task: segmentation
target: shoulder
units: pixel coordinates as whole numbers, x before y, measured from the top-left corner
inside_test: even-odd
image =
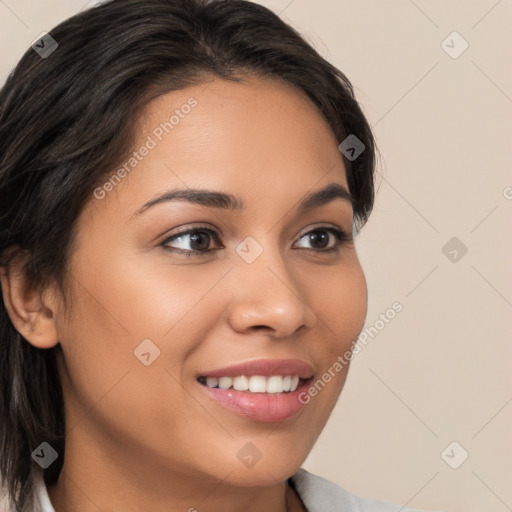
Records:
[[[332,482],[300,468],[290,479],[294,484],[297,491],[309,512],[333,512],[337,511],[350,512],[428,512],[410,508],[405,508],[401,505],[395,504],[389,502],[359,497],[350,493]]]

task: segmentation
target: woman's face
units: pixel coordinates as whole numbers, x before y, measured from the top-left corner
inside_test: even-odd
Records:
[[[56,325],[64,359],[59,359],[65,399],[67,428],[65,468],[123,467],[123,471],[139,473],[143,467],[159,475],[224,482],[247,487],[273,484],[293,474],[305,460],[331,413],[345,381],[348,366],[334,374],[316,396],[305,399],[308,384],[293,393],[260,391],[264,385],[278,391],[284,382],[275,375],[313,377],[313,384],[351,347],[364,325],[367,305],[366,282],[352,241],[353,211],[349,200],[332,196],[306,208],[298,207],[307,197],[331,184],[349,190],[337,138],[308,98],[285,84],[248,78],[241,83],[218,80],[162,96],[147,105],[138,127],[134,161],[110,183],[97,190],[78,220],[76,245],[69,264],[73,311],[56,311]],[[193,201],[180,198],[143,206],[169,191],[199,189],[234,196],[244,209],[231,208],[224,199]],[[197,379],[214,384],[218,369],[223,376],[274,375],[274,379],[235,379],[240,390],[246,382],[256,391],[212,389]],[[261,360],[297,360],[307,363],[302,375],[298,367],[251,367],[231,372],[225,368]],[[339,242],[332,229],[345,231],[349,240]],[[179,231],[194,229],[198,231],[173,238]],[[231,383],[225,377],[218,382],[225,387]]]

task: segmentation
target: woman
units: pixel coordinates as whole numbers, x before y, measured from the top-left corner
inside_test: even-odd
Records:
[[[330,416],[345,381],[349,364],[333,364],[350,349],[364,325],[367,305],[366,283],[353,240],[370,215],[374,198],[375,146],[373,136],[345,75],[321,58],[296,32],[265,7],[241,0],[114,0],[70,18],[33,44],[0,91],[0,231],[2,306],[0,313],[2,378],[0,407],[1,459],[6,511],[127,511],[384,511],[411,510],[383,502],[359,498],[337,486],[300,468]],[[313,392],[315,382],[326,380],[327,369],[335,368],[322,390]]]

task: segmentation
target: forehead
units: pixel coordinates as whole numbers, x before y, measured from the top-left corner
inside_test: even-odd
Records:
[[[286,83],[269,79],[245,78],[241,83],[218,79],[160,96],[146,105],[135,128],[137,138],[132,151],[121,165],[126,164],[123,178],[108,195],[106,203],[116,198],[117,206],[127,211],[133,210],[167,188],[200,188],[225,191],[244,198],[247,204],[260,204],[290,197],[290,203],[323,184],[337,182],[348,188],[342,156],[338,149],[338,142],[328,123],[305,93]]]
[[[167,156],[176,161],[182,155],[188,159],[227,157],[242,160],[277,162],[281,158],[296,155],[286,167],[299,166],[299,158],[320,158],[327,163],[332,163],[333,156],[343,161],[337,149],[338,142],[328,123],[305,93],[285,82],[251,77],[238,82],[216,79],[204,84],[160,96],[147,105],[142,114],[137,128],[141,144],[151,134],[158,144],[157,153],[163,154],[167,148]]]

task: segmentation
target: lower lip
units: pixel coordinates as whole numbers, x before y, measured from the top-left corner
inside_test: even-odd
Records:
[[[243,417],[256,421],[263,422],[277,422],[286,420],[296,415],[303,409],[305,405],[299,401],[299,395],[309,387],[309,380],[302,383],[295,391],[286,393],[253,393],[246,391],[237,391],[232,388],[225,390],[218,388],[212,388],[204,385],[196,381],[200,388],[221,405]]]

